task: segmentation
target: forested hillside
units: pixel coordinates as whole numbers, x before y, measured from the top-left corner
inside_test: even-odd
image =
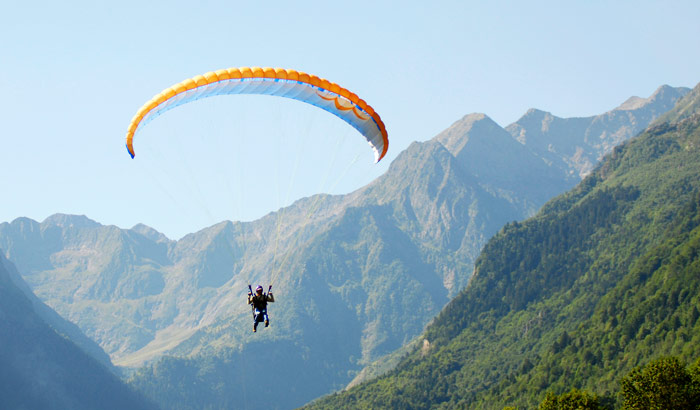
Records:
[[[423,335],[423,342],[388,375],[309,405],[310,409],[373,408],[470,408],[501,409],[505,406],[536,408],[548,391],[557,394],[576,388],[594,392],[611,406],[620,406],[619,382],[629,371],[668,354],[693,363],[700,355],[700,113],[688,114],[688,107],[696,107],[700,94],[699,85],[666,117],[675,121],[658,123],[633,140],[615,149],[577,188],[549,202],[538,215],[526,221],[510,223],[488,242],[476,263],[475,273],[468,287],[445,308]]]

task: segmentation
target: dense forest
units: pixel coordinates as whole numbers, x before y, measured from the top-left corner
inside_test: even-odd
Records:
[[[638,137],[615,149],[592,174],[573,190],[547,203],[539,214],[527,221],[510,223],[488,242],[476,263],[475,274],[468,287],[444,309],[422,336],[423,340],[393,371],[375,380],[310,404],[309,409],[367,408],[468,408],[501,409],[508,407],[523,409],[549,405],[565,397],[592,397],[601,408],[638,408],[626,401],[626,380],[665,357],[685,370],[685,363],[694,363],[700,356],[700,145],[700,114],[653,126]],[[686,371],[691,380],[697,376],[697,364]]]

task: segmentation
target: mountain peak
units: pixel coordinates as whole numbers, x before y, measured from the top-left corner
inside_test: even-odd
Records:
[[[526,112],[518,121],[510,125],[505,128],[512,136],[515,139],[522,145],[526,145],[528,141],[528,129],[546,129],[548,124],[552,122],[556,117],[549,112],[530,107]]]
[[[663,122],[676,122],[689,117],[700,112],[700,82],[692,90],[688,90],[673,108],[657,119],[656,124]]]
[[[630,111],[640,109],[647,105],[658,102],[675,101],[687,93],[690,89],[683,87],[674,88],[668,85],[662,85],[656,89],[652,95],[647,98],[642,98],[637,96],[633,96],[628,99],[618,107],[612,111]]]
[[[434,139],[444,146],[453,155],[457,156],[472,138],[482,136],[488,136],[496,134],[503,131],[501,127],[485,114],[481,113],[473,113],[465,116],[451,125],[451,126],[436,136]]]
[[[632,96],[629,98],[618,107],[616,108],[617,110],[628,111],[638,109],[645,105],[649,100],[649,99],[636,96]]]
[[[534,108],[529,108],[526,112],[522,117],[523,118],[541,118],[551,114],[549,112]]]
[[[131,228],[131,230],[139,234],[156,242],[161,242],[166,241],[164,242],[170,241],[165,235],[150,227],[142,223],[138,223]]]
[[[84,215],[75,215],[63,214],[57,213],[46,218],[41,224],[53,225],[61,227],[82,227],[80,228],[89,227],[98,227],[102,225]]]
[[[531,122],[531,123],[535,122],[539,124],[543,122],[550,122],[555,116],[549,112],[534,108],[529,108],[526,112],[515,124],[522,124],[527,122]]]
[[[471,113],[466,115],[456,122],[474,123],[485,119],[489,117],[486,114],[482,113]]]

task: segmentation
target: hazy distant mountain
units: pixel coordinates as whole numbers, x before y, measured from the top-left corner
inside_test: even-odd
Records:
[[[525,146],[563,173],[581,178],[589,174],[602,157],[614,147],[637,134],[647,127],[653,120],[671,109],[679,98],[688,93],[689,89],[684,87],[675,88],[665,85],[659,88],[648,98],[632,97],[615,109],[601,115],[577,118],[559,118],[547,112],[531,109],[521,119],[505,128],[509,133]]]
[[[172,241],[143,224],[127,230],[101,225],[82,216],[56,215],[40,223],[24,218],[0,225],[0,245],[41,299],[78,325],[104,348],[118,365],[138,366],[168,354],[186,359],[168,359],[144,370],[134,382],[156,397],[178,401],[183,408],[196,405],[192,395],[184,396],[185,386],[198,386],[212,405],[223,406],[239,394],[265,394],[279,401],[272,407],[288,408],[346,384],[367,364],[409,342],[471,278],[475,260],[485,242],[507,222],[524,219],[538,210],[548,199],[576,184],[580,174],[565,167],[567,152],[537,150],[530,123],[520,125],[520,141],[483,114],[468,115],[431,140],[412,144],[395,159],[386,174],[361,190],[342,196],[320,195],[300,200],[291,206],[250,223],[224,222]],[[670,106],[663,98],[651,98],[624,112],[628,120],[602,121],[607,114],[590,118],[588,122],[601,124],[599,140],[608,135],[632,137],[633,123],[646,124]],[[273,283],[278,300],[271,309],[274,326],[253,336],[250,332],[250,314],[243,300],[248,283]],[[274,374],[280,391],[269,392],[269,385],[246,386],[245,380],[220,375],[238,372],[241,360],[255,353],[260,355],[251,363]],[[588,158],[593,126],[544,133],[554,147],[566,139],[568,146],[581,146]],[[669,89],[668,93],[682,95],[685,89]],[[298,374],[301,364],[308,373]]]
[[[128,387],[103,364],[88,355],[63,334],[56,332],[67,329],[75,333],[66,323],[61,323],[61,329],[54,329],[42,317],[49,316],[54,323],[62,322],[55,313],[48,313],[49,309],[33,298],[17,285],[18,276],[11,263],[0,254],[0,408],[9,410],[22,409],[156,409],[154,405]]]
[[[513,138],[507,130],[500,127],[484,114],[472,114],[466,116],[433,139],[446,147],[462,166],[467,174],[482,188],[513,203],[516,207],[521,218],[535,212],[544,202],[576,183],[579,179],[551,166],[541,155]],[[559,136],[555,133],[550,139]]]
[[[84,334],[77,325],[64,319],[51,308],[37,298],[27,284],[16,270],[13,264],[0,253],[0,263],[6,264],[6,273],[9,279],[24,295],[31,303],[34,311],[39,317],[60,334],[63,334],[79,347],[103,365],[113,371],[116,371],[112,364],[110,358],[98,344]]]
[[[618,147],[575,189],[548,202],[534,218],[508,224],[487,243],[476,264],[474,276],[468,287],[448,304],[396,368],[385,376],[311,404],[309,409],[406,408],[472,409],[536,408],[548,390],[560,395],[574,388],[591,390],[610,404],[618,399],[619,379],[634,368],[662,356],[674,355],[686,362],[700,364],[700,190],[700,106],[700,84],[668,113],[672,123],[656,123],[636,138]]]

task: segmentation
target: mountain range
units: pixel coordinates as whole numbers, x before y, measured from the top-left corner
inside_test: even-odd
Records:
[[[669,355],[700,367],[700,154],[700,84],[641,135],[617,147],[574,189],[549,201],[533,218],[507,224],[487,243],[477,261],[473,278],[465,289],[446,306],[397,366],[386,375],[308,405],[308,409],[384,408],[441,409],[464,408],[476,409],[537,408],[548,393],[561,394],[577,389],[592,392],[605,407],[580,402],[576,408],[621,408],[620,381],[628,372]],[[665,382],[660,377],[650,385],[634,385],[641,394]]]
[[[661,86],[650,98],[632,98],[612,111],[593,117],[563,119],[534,109],[504,129],[483,114],[469,114],[430,141],[412,144],[396,158],[385,175],[358,191],[340,196],[319,195],[299,200],[291,206],[252,222],[223,222],[173,241],[143,224],[127,229],[102,225],[84,216],[54,215],[40,223],[24,217],[0,226],[0,249],[11,260],[39,298],[82,329],[106,351],[117,365],[138,368],[131,382],[167,408],[196,408],[204,403],[213,407],[230,405],[239,397],[266,395],[265,407],[290,408],[347,385],[365,366],[413,340],[442,308],[469,283],[481,248],[504,224],[532,216],[547,200],[575,186],[605,153],[644,129],[653,120],[668,111],[689,89]],[[272,327],[252,336],[249,313],[243,299],[249,283],[273,283],[277,301],[271,308]],[[246,370],[256,368],[266,375],[264,383],[251,382]]]

